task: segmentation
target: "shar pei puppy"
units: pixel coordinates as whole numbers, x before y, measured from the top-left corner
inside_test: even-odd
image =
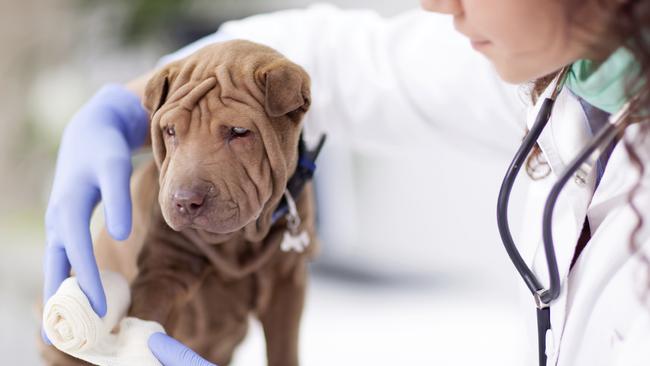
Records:
[[[264,328],[268,365],[289,366],[298,364],[299,329],[307,282],[307,263],[317,250],[314,226],[314,208],[311,184],[307,183],[294,200],[287,192],[300,165],[301,129],[302,120],[310,105],[310,79],[303,69],[272,49],[252,42],[237,40],[208,46],[159,70],[147,83],[143,104],[150,113],[153,159],[140,165],[133,174],[132,185],[134,229],[126,243],[115,244],[103,229],[96,239],[95,250],[100,268],[122,273],[131,282],[132,300],[129,316],[160,322],[167,332],[212,362],[221,366],[229,364],[236,346],[245,338],[250,315],[257,317]],[[45,347],[44,357],[49,365],[76,365],[85,363],[60,353],[52,347]],[[303,246],[284,248],[289,231],[302,233]],[[278,208],[284,206],[291,213],[278,215]]]

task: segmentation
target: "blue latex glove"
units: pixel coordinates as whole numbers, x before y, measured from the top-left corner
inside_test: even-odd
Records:
[[[163,333],[155,333],[149,337],[148,343],[149,347],[156,358],[165,366],[216,366],[201,357],[181,343]]]
[[[125,240],[131,232],[131,201],[129,183],[132,170],[131,152],[143,144],[148,131],[148,114],[135,94],[118,84],[109,84],[100,89],[76,114],[65,129],[61,142],[53,186],[45,217],[47,242],[44,265],[44,301],[48,299],[55,293],[62,281],[69,276],[71,267],[75,271],[81,288],[88,298],[95,312],[103,318],[107,309],[105,296],[94,255],[89,227],[92,211],[101,198],[105,206],[106,227],[111,236],[118,240]]]
[[[129,184],[132,170],[131,152],[144,142],[148,129],[148,115],[137,96],[120,85],[112,84],[101,88],[84,107],[80,109],[65,129],[60,147],[53,187],[46,214],[46,226],[47,244],[44,266],[45,277],[44,296],[45,302],[55,293],[59,286],[70,274],[71,266],[75,271],[81,288],[88,298],[98,316],[104,316],[106,312],[106,300],[93,251],[89,227],[92,211],[101,198],[104,202],[107,231],[117,240],[126,240],[131,230],[131,202]],[[149,346],[154,355],[166,366],[215,366],[202,358],[181,343],[162,333],[156,333],[149,338]]]

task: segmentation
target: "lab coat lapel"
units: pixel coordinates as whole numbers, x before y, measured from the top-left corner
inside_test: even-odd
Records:
[[[538,140],[538,144],[548,160],[552,172],[550,179],[554,183],[559,176],[564,173],[567,166],[590,140],[592,136],[589,130],[586,117],[580,103],[568,90],[564,89],[557,98],[550,121]],[[573,178],[568,181],[561,194],[554,212],[553,233],[555,248],[561,281],[567,277],[575,249],[586,215],[588,206],[593,195],[596,178],[594,168],[583,184],[579,183]],[[546,262],[542,255],[542,263]]]
[[[551,117],[548,124],[538,139],[538,144],[543,152],[552,172],[550,176],[539,182],[539,187],[547,193],[560,175],[565,171],[567,165],[589,141],[591,137],[586,118],[579,101],[565,88],[557,97]],[[565,186],[560,196],[554,211],[553,234],[555,249],[561,281],[565,279],[568,273],[574,252],[594,190],[595,178],[595,169],[588,175],[585,184],[579,184],[572,178]],[[539,236],[533,255],[533,262],[535,267],[546,268],[546,263],[542,240]],[[547,90],[539,100],[543,100],[551,90]],[[532,115],[529,119],[529,128],[533,121]],[[541,225],[541,211],[537,225]]]
[[[632,258],[630,248],[627,243],[630,234],[637,222],[637,217],[627,204],[627,194],[638,179],[638,172],[631,164],[622,143],[618,143],[610,158],[605,173],[588,209],[588,216],[593,227],[592,238],[582,254],[568,280],[567,310],[566,325],[562,337],[563,350],[560,354],[560,364],[574,365],[582,341],[587,336],[589,331],[598,331],[599,324],[591,325],[594,329],[588,327],[593,308],[609,282],[625,263]],[[610,319],[602,319],[601,322],[610,323],[624,323],[627,314],[617,313]],[[636,196],[635,200],[639,207],[647,207],[650,203],[648,194]],[[648,240],[650,231],[646,226],[638,235],[637,239],[641,244]],[[629,136],[635,133],[633,125],[625,134]],[[588,265],[582,265],[583,261],[588,261]]]

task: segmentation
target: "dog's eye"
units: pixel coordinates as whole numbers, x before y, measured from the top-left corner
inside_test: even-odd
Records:
[[[175,136],[175,128],[172,126],[167,126],[169,127],[165,127],[165,133],[169,136]]]
[[[247,129],[242,127],[232,127],[230,131],[231,137],[232,138],[244,137],[248,135],[250,132],[251,131]]]

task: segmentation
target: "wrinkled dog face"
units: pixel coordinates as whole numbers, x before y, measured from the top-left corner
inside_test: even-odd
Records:
[[[144,103],[152,113],[152,144],[160,175],[159,202],[163,216],[170,227],[177,231],[190,228],[221,234],[233,232],[255,223],[262,217],[268,222],[271,213],[270,204],[279,201],[296,159],[296,148],[300,130],[300,122],[309,105],[309,78],[302,69],[267,47],[243,41],[233,41],[207,47],[188,57],[167,66],[148,82]]]

